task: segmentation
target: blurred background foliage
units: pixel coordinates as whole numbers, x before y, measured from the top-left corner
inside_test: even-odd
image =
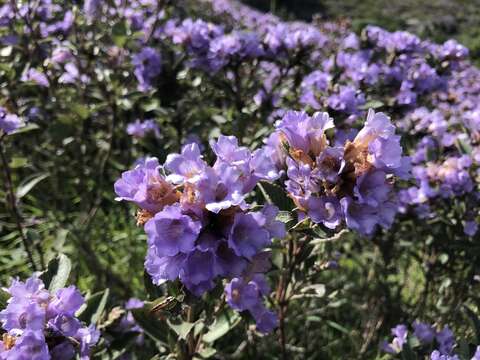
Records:
[[[25,98],[32,102],[11,105],[21,113],[34,106],[43,109],[26,134],[21,132],[10,137],[7,152],[17,189],[23,189],[21,209],[26,235],[32,244],[42,246],[35,258],[37,263],[53,258],[56,252],[68,253],[74,266],[71,280],[83,290],[93,292],[110,287],[109,309],[134,296],[145,298],[143,270],[146,237],[141,229],[134,226],[135,208],[114,201],[113,183],[136,159],[147,154],[157,156],[162,163],[168,153],[178,151],[181,141],[190,133],[198,134],[202,140],[235,132],[233,119],[249,116],[232,106],[226,109],[219,106],[230,96],[193,72],[185,71],[179,74],[167,67],[156,98],[148,98],[131,89],[136,86],[131,69],[117,64],[119,72],[112,72],[103,48],[97,53],[96,42],[128,46],[134,41],[120,25],[110,32],[89,35],[79,52],[86,55],[88,70],[99,72],[90,85],[50,87],[48,91],[39,91],[37,87],[19,82],[18,78],[35,44],[25,44],[26,53],[0,54],[10,62],[1,63],[3,94],[10,99]],[[463,247],[455,235],[463,231],[449,232],[441,221],[424,226],[419,219],[402,223],[389,232],[380,232],[372,241],[350,234],[341,241],[316,247],[311,253],[311,269],[297,269],[295,281],[307,279],[318,286],[314,296],[295,299],[289,309],[287,336],[291,353],[297,358],[327,359],[336,358],[380,358],[378,344],[395,324],[421,316],[426,321],[447,323],[461,336],[473,339],[473,332],[462,309],[467,297],[469,306],[480,306],[479,285],[472,278],[480,261],[480,247]],[[312,19],[347,20],[357,32],[370,23],[392,30],[403,29],[440,42],[453,37],[469,47],[473,58],[480,62],[480,1],[438,0],[427,2],[416,0],[393,1],[381,0],[265,0],[245,1],[288,19]],[[31,273],[8,204],[0,201],[0,284],[7,284],[12,276],[26,277]],[[161,138],[150,137],[139,141],[125,135],[125,125],[137,118],[153,117],[161,125]],[[251,343],[244,351],[245,358],[275,358],[278,347],[276,340],[262,341],[249,333]],[[243,324],[219,340],[217,348],[227,352],[235,352],[249,325]],[[255,148],[268,130],[253,125],[242,142]],[[336,256],[342,270],[318,272],[314,266]],[[164,57],[173,56],[170,49],[161,49]],[[175,126],[183,118],[185,127]],[[1,186],[0,198],[6,198]],[[275,280],[278,275],[274,270],[271,277]],[[429,246],[436,239],[435,246]]]
[[[470,49],[472,58],[479,64],[480,60],[480,0],[434,0],[428,1],[412,0],[391,1],[387,0],[249,0],[242,0],[246,3],[265,11],[269,11],[288,19],[300,19],[310,21],[314,16],[324,20],[338,20],[345,19],[351,22],[353,28],[357,33],[368,24],[377,25],[391,31],[398,30],[406,30],[414,33],[423,38],[427,38],[437,42],[443,42],[451,38],[456,39]]]

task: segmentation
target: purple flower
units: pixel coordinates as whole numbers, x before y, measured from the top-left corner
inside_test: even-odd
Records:
[[[453,333],[449,328],[448,326],[444,326],[446,327],[436,334],[436,339],[439,345],[439,350],[442,355],[450,355],[452,351],[455,344],[455,338]]]
[[[460,360],[460,359],[457,355],[453,355],[453,356],[447,354],[443,354],[437,350],[435,350],[431,353],[430,358],[432,360]]]
[[[1,130],[7,134],[9,134],[16,130],[24,125],[22,121],[18,116],[13,114],[9,114],[5,108],[1,107],[0,108],[0,130]]]
[[[464,224],[464,233],[469,236],[473,236],[477,233],[478,229],[478,225],[476,221],[472,220],[468,221],[467,220]]]
[[[118,196],[116,200],[124,200],[133,202],[137,205],[153,214],[163,209],[165,205],[170,205],[178,201],[178,195],[174,187],[163,178],[160,174],[158,160],[155,158],[147,158],[144,163],[139,164],[132,170],[124,172],[121,178],[114,183],[115,191]]]
[[[256,327],[259,332],[265,333],[269,333],[273,331],[278,325],[278,319],[277,315],[273,312],[265,308],[263,304],[258,306],[251,310],[251,312],[256,322]]]
[[[435,337],[435,331],[431,325],[417,321],[413,322],[414,334],[417,338],[422,344],[430,344],[433,340]]]
[[[66,315],[73,316],[75,313],[81,306],[84,302],[84,299],[78,290],[73,286],[68,286],[70,287],[59,289],[56,293],[55,299],[51,303],[47,311],[51,311],[64,314]]]
[[[165,166],[171,173],[166,179],[178,184],[186,182],[195,182],[199,180],[200,176],[207,167],[206,163],[202,159],[198,145],[194,143],[191,143],[184,146],[181,154],[169,154],[166,159]]]
[[[331,229],[335,229],[340,223],[343,217],[342,210],[340,204],[336,198],[332,197],[312,197],[308,201],[308,216],[316,223],[322,223],[327,227]]]
[[[155,121],[151,119],[144,120],[143,122],[137,119],[136,121],[127,125],[127,134],[133,136],[137,138],[144,138],[148,133],[152,132],[158,138],[160,135],[159,127]]]
[[[343,112],[349,114],[355,114],[358,112],[358,108],[364,104],[365,104],[365,99],[363,94],[357,91],[354,87],[350,86],[340,86],[339,92],[331,95],[328,99],[328,106],[335,110]]]
[[[176,255],[180,252],[187,253],[191,252],[194,248],[195,241],[200,233],[201,226],[200,222],[194,220],[189,216],[182,214],[179,204],[175,205],[166,206],[163,210],[159,212],[145,224],[145,231],[147,234],[149,246],[156,246],[156,251],[159,256],[172,256]]]
[[[257,286],[253,282],[245,283],[243,279],[235,278],[225,286],[225,290],[227,302],[229,306],[236,310],[241,311],[247,310],[252,308],[258,303],[259,299],[259,294]]]
[[[97,17],[99,13],[101,5],[102,5],[102,1],[98,0],[85,0],[83,8],[83,10],[87,19],[91,21]]]
[[[311,118],[304,112],[288,111],[282,119],[275,127],[284,134],[288,142],[289,146],[296,150],[300,150],[305,154],[311,151],[316,155],[327,145],[327,141],[324,132],[333,127],[333,119],[331,119],[327,113],[315,113]]]
[[[376,209],[367,205],[362,205],[354,202],[352,198],[348,197],[345,197],[340,200],[341,207],[345,217],[345,221],[348,227],[359,232],[359,233],[367,235],[371,234],[374,230],[376,225],[379,221],[379,215]]]
[[[389,353],[394,354],[398,353],[402,351],[403,347],[407,340],[408,331],[406,326],[402,324],[400,324],[395,327],[391,329],[391,332],[394,337],[394,338],[390,344],[385,344],[382,346],[383,350]]]
[[[0,319],[3,330],[8,331],[3,337],[9,342],[3,344],[4,349],[0,349],[0,359],[47,359],[54,358],[71,359],[75,355],[76,349],[67,342],[58,343],[58,339],[70,337],[80,341],[80,356],[85,360],[91,347],[98,341],[99,334],[93,327],[91,328],[97,335],[86,343],[80,335],[90,330],[82,325],[74,315],[84,303],[84,299],[74,286],[60,289],[54,294],[49,293],[44,287],[43,281],[36,277],[32,277],[23,282],[14,279],[8,291],[11,296],[5,309],[0,312]]]
[[[172,281],[176,279],[179,275],[183,266],[186,256],[185,254],[179,253],[175,256],[171,257],[164,256],[160,257],[157,253],[157,246],[150,246],[147,252],[147,256],[145,262],[145,267],[147,271],[152,277],[152,282],[155,284],[160,285],[166,281],[170,280]]]
[[[268,285],[263,275],[259,274],[254,274],[250,281],[240,278],[233,278],[225,287],[226,300],[229,306],[236,310],[241,311],[248,310],[255,319],[258,331],[265,333],[269,333],[276,327],[278,322],[276,314],[266,309],[262,301],[262,295],[266,295],[270,290]]]
[[[48,347],[45,341],[45,338],[42,332],[36,331],[27,330],[16,340],[13,348],[9,350],[5,359],[34,360],[49,360],[50,358]]]
[[[59,83],[68,84],[73,84],[78,82],[82,83],[87,84],[90,80],[88,76],[84,74],[80,74],[80,72],[78,68],[73,62],[68,62],[70,63],[65,64],[64,68],[65,72],[61,75],[59,79]]]
[[[228,244],[238,256],[243,256],[247,258],[251,258],[261,249],[270,243],[270,237],[268,231],[260,227],[264,224],[265,218],[263,215],[248,213],[246,214],[242,213],[237,213],[234,218],[234,222],[228,235]],[[259,219],[264,221],[259,225]]]
[[[30,68],[27,72],[22,75],[21,80],[25,82],[29,81],[33,82],[42,87],[49,87],[49,83],[47,78],[44,73],[32,68]]]
[[[141,51],[133,56],[132,63],[135,68],[134,72],[139,84],[138,86],[140,91],[146,92],[152,89],[154,81],[161,71],[161,62],[162,62],[160,54],[154,49],[150,47],[144,47]]]

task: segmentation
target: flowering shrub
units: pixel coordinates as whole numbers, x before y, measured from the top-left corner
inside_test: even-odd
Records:
[[[0,208],[0,282],[11,285],[0,292],[0,359],[140,359],[259,358],[478,359],[480,339],[478,309],[479,250],[480,71],[469,62],[469,50],[453,39],[439,45],[404,31],[390,31],[367,25],[360,34],[352,32],[347,22],[291,22],[255,10],[233,0],[107,2],[88,0],[74,4],[42,0],[34,2],[13,1],[0,5],[0,145],[2,184]],[[420,318],[431,320],[434,325],[416,321]],[[79,287],[66,287],[69,279]],[[394,340],[381,342],[392,333]],[[132,202],[133,207],[113,201]]]

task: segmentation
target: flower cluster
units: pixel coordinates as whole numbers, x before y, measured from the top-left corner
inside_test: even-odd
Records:
[[[280,169],[286,170],[285,188],[301,213],[308,216],[314,221],[332,229],[337,228],[343,221],[350,228],[365,234],[371,234],[377,225],[389,228],[397,211],[397,207],[392,184],[392,175],[407,177],[409,172],[409,158],[403,156],[399,136],[395,134],[395,128],[385,114],[370,111],[364,126],[354,137],[344,139],[340,136],[332,142],[328,138],[326,133],[334,128],[333,119],[326,113],[316,113],[311,117],[304,112],[288,111],[276,125],[276,130],[267,141],[264,150],[267,154],[278,153],[270,157]]]
[[[266,268],[257,264],[264,262],[262,250],[270,244],[272,237],[283,237],[286,233],[282,222],[275,220],[278,210],[269,204],[260,211],[252,211],[246,201],[247,194],[252,191],[258,181],[266,178],[261,167],[263,153],[259,151],[252,153],[247,148],[239,146],[236,138],[232,136],[220,136],[217,141],[212,141],[210,145],[217,158],[213,166],[209,166],[204,160],[196,143],[191,143],[184,146],[181,154],[170,154],[162,168],[156,158],[149,158],[132,170],[125,172],[114,185],[119,200],[132,201],[141,208],[138,214],[138,223],[144,225],[148,240],[148,250],[145,266],[155,284],[161,284],[165,281],[179,279],[189,291],[198,296],[214,288],[216,278],[235,278],[233,283],[259,280],[257,274]],[[273,315],[260,304],[260,297],[267,294],[265,285],[258,290],[255,297],[256,305],[255,309],[238,305],[234,301],[244,289],[239,286],[233,290],[231,285],[226,290],[233,308],[240,310],[250,310],[258,322],[260,331],[272,330]],[[162,175],[165,170],[169,175]]]
[[[157,123],[153,119],[149,119],[142,121],[138,120],[127,125],[126,133],[136,138],[143,138],[149,133],[153,133],[156,138],[160,137],[160,131]]]
[[[0,343],[0,359],[23,359],[42,360],[55,359],[64,360],[73,359],[78,353],[81,359],[89,359],[90,350],[98,341],[99,333],[93,326],[84,327],[75,314],[84,303],[84,299],[74,286],[60,289],[53,294],[46,290],[42,281],[34,276],[23,282],[14,280],[8,290],[10,297],[7,307],[0,313],[0,319],[4,332],[3,339]]]
[[[459,356],[455,354],[456,341],[453,332],[446,326],[440,330],[436,330],[432,325],[422,322],[416,321],[412,324],[413,330],[413,335],[420,345],[416,346],[415,350],[421,353],[428,352],[431,360],[460,360]],[[391,354],[398,354],[403,352],[405,344],[409,341],[408,338],[409,331],[407,326],[402,323],[391,329],[394,338],[389,344],[385,340],[381,345],[382,350]],[[480,346],[478,346],[471,360],[476,360],[480,359]],[[435,350],[431,350],[433,347]]]
[[[135,69],[134,73],[138,81],[138,87],[140,91],[147,91],[151,89],[154,82],[156,78],[161,72],[161,57],[159,53],[153,48],[149,47],[144,47],[141,51],[133,56],[132,63],[134,65]]]

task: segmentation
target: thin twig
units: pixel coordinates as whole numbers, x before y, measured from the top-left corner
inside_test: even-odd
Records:
[[[6,180],[5,185],[8,201],[12,212],[14,217],[16,226],[22,240],[23,245],[27,254],[31,267],[33,271],[37,271],[37,266],[34,261],[32,251],[30,247],[30,242],[26,236],[24,230],[22,223],[22,218],[17,207],[16,203],[17,201],[13,186],[11,171],[8,163],[3,145],[5,134],[0,137],[0,154],[2,165],[3,170]]]

